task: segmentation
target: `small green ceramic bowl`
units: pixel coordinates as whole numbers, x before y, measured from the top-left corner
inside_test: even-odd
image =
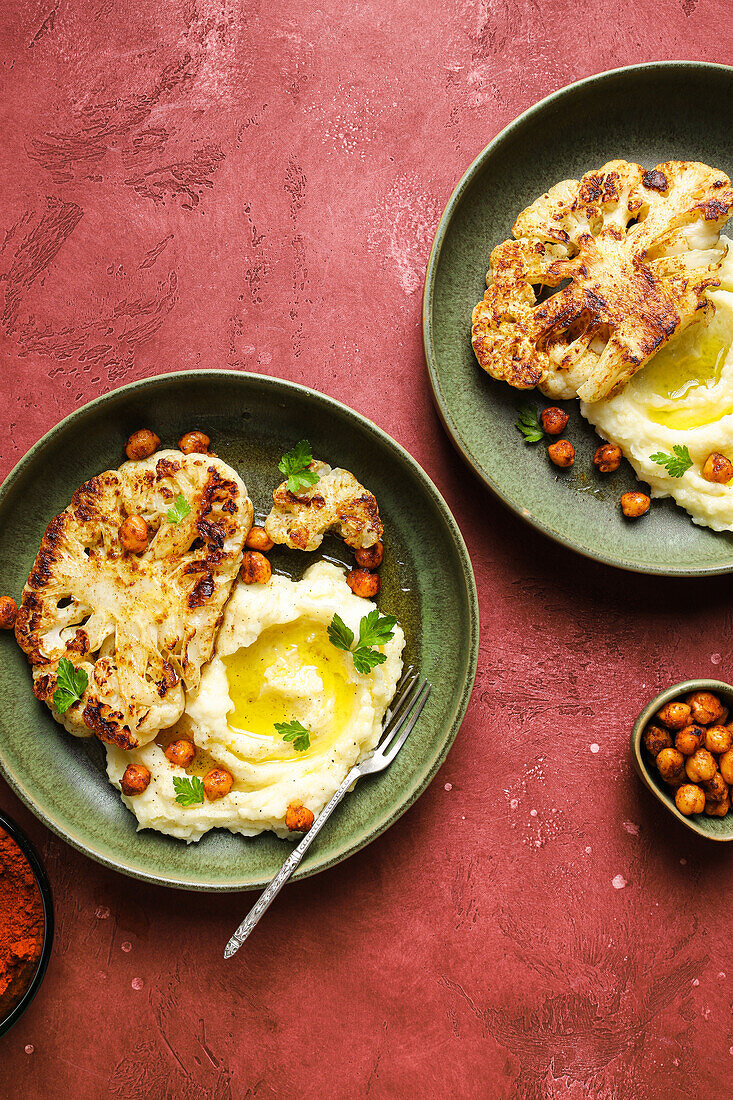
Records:
[[[631,735],[631,749],[637,771],[643,782],[662,804],[689,829],[702,836],[717,841],[733,841],[733,812],[729,812],[724,818],[709,817],[704,814],[686,817],[677,809],[671,789],[664,784],[656,769],[650,756],[643,747],[642,736],[644,729],[659,709],[672,700],[694,691],[711,691],[720,697],[733,713],[733,686],[719,681],[707,679],[693,679],[672,685],[649,702],[637,719]]]

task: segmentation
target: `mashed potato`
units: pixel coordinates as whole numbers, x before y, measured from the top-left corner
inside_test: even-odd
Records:
[[[378,742],[383,718],[401,675],[404,634],[399,624],[382,650],[388,659],[367,675],[356,672],[351,655],[333,646],[326,631],[336,612],[358,637],[360,621],[375,605],[351,593],[341,567],[320,561],[309,568],[300,582],[276,575],[265,585],[237,585],[226,609],[212,659],[204,670],[198,690],[188,696],[185,715],[178,727],[138,751],[126,752],[107,746],[109,778],[117,787],[129,763],[143,763],[153,778],[144,793],[122,799],[138,820],[140,828],[150,828],[193,842],[215,826],[249,836],[268,829],[287,837],[285,818],[288,803],[300,799],[315,815],[323,808],[352,766]],[[187,807],[177,804],[173,777],[204,773],[217,765],[227,769],[235,779],[231,792],[220,800]],[[197,749],[195,761],[185,771],[168,763],[163,746],[181,734],[194,739]],[[275,724],[297,720],[310,732],[310,747],[300,752],[275,729]]]
[[[695,324],[663,348],[615,397],[591,404],[581,403],[580,410],[604,439],[617,443],[641,480],[649,484],[654,497],[671,496],[691,514],[694,523],[720,531],[733,531],[733,484],[715,484],[703,479],[701,470],[710,452],[720,452],[733,460],[733,242],[721,236],[730,249],[720,269],[721,287],[708,293],[717,308],[709,324]],[[680,478],[673,478],[664,467],[652,461],[651,456],[659,451],[670,455],[674,446],[687,446],[693,464]]]

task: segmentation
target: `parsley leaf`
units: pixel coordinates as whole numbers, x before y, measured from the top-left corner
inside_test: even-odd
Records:
[[[77,702],[81,699],[88,684],[88,675],[83,669],[76,669],[72,662],[65,658],[61,658],[58,664],[56,686],[53,696],[53,700],[55,708],[59,714],[64,714],[72,704]]]
[[[332,621],[328,628],[327,632],[330,640],[334,646],[343,650],[349,651],[354,640],[354,635],[350,628],[345,624],[338,614],[334,614]]]
[[[307,750],[310,746],[310,734],[307,728],[302,725],[299,721],[294,720],[289,723],[275,723],[275,728],[282,737],[284,741],[293,743],[293,747],[299,752]]]
[[[362,618],[360,624],[357,645],[353,652],[351,648],[354,640],[354,634],[336,613],[328,630],[329,639],[335,647],[351,652],[356,670],[366,675],[376,666],[386,661],[386,655],[380,652],[377,647],[385,644],[392,638],[397,621],[392,615],[381,616],[377,608]]]
[[[278,465],[278,469],[288,477],[286,487],[288,491],[294,494],[305,488],[315,485],[320,479],[318,474],[309,468],[313,460],[310,444],[307,440],[301,440],[294,448],[283,456]]]
[[[172,524],[178,524],[191,513],[191,507],[181,492],[179,493],[173,505],[167,512],[167,519]]]
[[[519,407],[520,419],[516,422],[516,426],[524,436],[526,442],[531,443],[539,442],[544,437],[544,432],[538,419],[536,407],[528,404],[524,404]]]
[[[396,617],[389,615],[381,616],[377,608],[361,619],[357,648],[379,646],[384,644],[392,638],[397,621]]]
[[[674,453],[670,455],[663,452],[658,452],[650,456],[651,460],[660,465],[665,467],[669,475],[674,478],[680,478],[693,464],[689,452],[688,447],[683,445],[674,445],[672,449]]]
[[[176,802],[183,806],[189,806],[202,804],[204,800],[204,785],[202,780],[199,776],[189,777],[185,777],[173,776],[173,783],[176,793]]]

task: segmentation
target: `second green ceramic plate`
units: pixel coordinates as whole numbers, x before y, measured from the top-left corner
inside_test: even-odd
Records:
[[[528,397],[492,379],[478,367],[471,345],[471,312],[485,291],[485,277],[492,247],[509,236],[517,214],[558,180],[578,177],[611,159],[622,158],[650,167],[669,159],[704,161],[733,175],[733,68],[698,63],[665,62],[607,72],[567,87],[534,106],[505,129],[476,159],[456,188],[441,219],[430,258],[425,286],[423,326],[426,355],[437,408],[455,445],[486,484],[519,515],[557,541],[589,557],[633,571],[671,575],[703,575],[733,571],[733,536],[694,526],[687,514],[670,500],[654,500],[650,514],[635,524],[624,520],[617,504],[622,493],[639,485],[628,464],[604,480],[593,474],[592,458],[598,440],[592,428],[581,419],[576,402],[564,403],[572,418],[565,436],[575,444],[577,457],[572,471],[560,471],[549,463],[542,446],[525,445],[515,427],[518,405]]]
[[[300,877],[327,868],[359,849],[386,829],[424,790],[445,757],[464,715],[477,669],[478,617],[475,583],[465,545],[449,509],[430,480],[404,450],[369,421],[326,397],[286,381],[234,372],[202,371],[149,378],[97,399],[60,422],[21,461],[0,489],[0,591],[19,598],[47,522],[68,504],[73,491],[92,475],[120,464],[128,434],[142,426],[150,427],[171,447],[184,431],[200,427],[211,437],[211,449],[241,473],[260,519],[270,508],[281,455],[305,435],[316,456],[352,470],[376,494],[385,528],[385,555],[379,606],[399,617],[406,634],[405,662],[414,665],[434,685],[427,707],[402,751],[384,774],[362,780],[334,814],[301,866]],[[136,832],[136,822],[106,778],[102,745],[68,736],[32,694],[30,668],[11,634],[0,631],[0,769],[16,792],[47,825],[83,852],[105,864],[145,880],[196,889],[229,890],[253,888],[268,882],[293,847],[268,833],[249,840],[217,829],[192,846],[152,831]],[[270,555],[273,567],[296,577],[319,556],[282,549]],[[335,539],[323,543],[324,552],[347,565],[352,557],[342,541]]]

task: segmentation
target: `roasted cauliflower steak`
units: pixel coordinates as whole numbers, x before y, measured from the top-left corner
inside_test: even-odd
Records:
[[[576,180],[561,181],[520,214],[513,227],[514,237],[493,249],[484,297],[473,310],[472,344],[479,363],[490,375],[522,390],[536,387],[553,400],[578,396],[588,403],[617,393],[655,351],[690,324],[709,315],[714,309],[704,293],[719,284],[716,274],[727,248],[718,238],[733,205],[730,179],[725,174],[702,163],[669,161],[647,172],[639,165],[616,159]],[[544,298],[545,288],[556,290]]]
[[[182,717],[186,689],[197,687],[202,665],[209,659],[220,620],[241,562],[244,542],[252,523],[253,509],[244,483],[228,465],[213,456],[168,450],[93,477],[74,493],[70,505],[49,523],[25,587],[14,631],[33,668],[34,692],[73,735],[96,737],[124,749],[140,747]],[[82,697],[61,716],[54,707],[58,665],[63,657],[87,674],[88,683]],[[119,527],[128,515],[142,515],[151,533],[147,547],[142,554],[126,553],[120,544]]]
[[[376,499],[372,493],[365,489],[351,472],[314,460],[309,468],[319,474],[319,480],[315,485],[296,494],[287,490],[287,482],[281,483],[273,493],[274,506],[265,521],[265,530],[274,543],[306,551],[316,550],[321,544],[325,533],[332,530],[337,532],[349,546],[357,549],[371,547],[381,539],[383,531]]]

